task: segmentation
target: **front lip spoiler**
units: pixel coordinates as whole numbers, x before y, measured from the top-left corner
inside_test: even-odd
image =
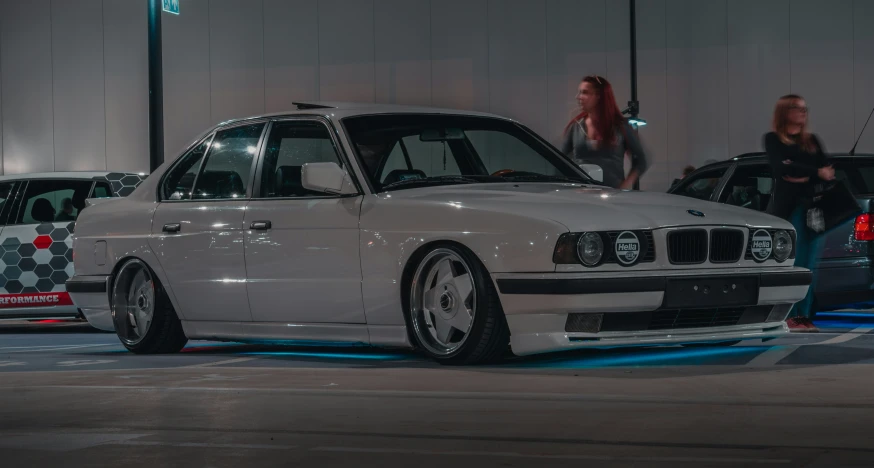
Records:
[[[649,292],[664,292],[667,285],[667,277],[612,277],[614,278],[534,279],[496,279],[497,285],[501,294],[512,295],[561,295],[610,294]],[[812,273],[808,271],[777,272],[698,276],[703,280],[709,277],[716,278],[726,278],[737,277],[749,278],[758,275],[760,287],[775,287],[808,286],[812,283]]]

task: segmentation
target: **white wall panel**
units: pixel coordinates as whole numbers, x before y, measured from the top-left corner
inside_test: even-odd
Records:
[[[874,28],[870,27],[874,19],[874,2],[868,1],[854,1],[854,8],[854,96],[855,138],[861,132],[874,106]],[[869,122],[868,128],[864,132],[858,145],[856,154],[867,153],[874,153],[874,123]],[[844,147],[829,145],[833,151],[845,151]]]
[[[374,6],[375,44],[375,98],[377,102],[397,104],[424,105],[431,105],[431,0],[375,0]]]
[[[649,170],[640,181],[641,188],[645,190],[664,190],[680,169],[672,166],[679,166],[680,162],[670,162],[668,150],[668,123],[667,78],[666,23],[666,7],[665,0],[637,0],[638,48],[638,96],[641,103],[641,117],[647,120],[647,125],[638,130],[651,165]]]
[[[28,2],[5,0],[0,5],[0,53],[3,89],[3,170],[7,174],[54,170],[52,57],[50,0],[36,0]]]
[[[581,27],[580,18],[606,18],[605,0],[547,0],[546,32],[547,40],[548,82],[547,95],[548,117],[548,129],[544,136],[555,143],[559,142],[567,124],[579,111],[576,99],[577,90],[582,77],[593,74],[607,76],[606,35],[606,21],[588,21],[585,27]]]
[[[125,171],[147,172],[149,168],[149,124],[147,12],[139,0],[112,0],[103,2],[104,59],[105,83],[106,157],[106,170]]]
[[[74,2],[55,0],[51,4],[54,113],[55,171],[103,170],[106,166],[106,139],[103,53],[102,0],[86,0]]]
[[[613,1],[607,0],[605,13],[606,37],[605,51],[607,67],[606,76],[611,83],[620,109],[626,108],[631,96],[630,29],[630,9],[627,1]]]
[[[216,123],[231,119],[246,117],[264,113],[265,105],[264,40],[264,20],[262,2],[249,0],[210,0],[210,53],[212,120]]]
[[[163,51],[163,89],[165,160],[170,160],[176,156],[198,135],[212,125],[211,102],[209,0],[186,0],[181,7],[181,15],[163,14],[162,21]]]
[[[443,107],[481,111],[489,111],[489,71],[488,0],[432,0],[431,16],[432,66],[432,104]]]
[[[530,127],[535,131],[544,135],[548,134],[547,103],[546,0],[489,0],[489,42],[490,108],[491,112],[511,117]]]
[[[374,11],[373,0],[319,0],[319,19],[320,95],[322,100],[333,101],[373,102],[375,98],[374,51]]]
[[[3,76],[2,43],[2,21],[0,21],[0,174],[2,174],[3,158],[3,99],[2,97],[3,93],[3,89],[2,80]],[[0,7],[1,9],[4,5],[2,1],[0,1]]]
[[[826,2],[811,0],[791,0],[791,63],[792,69],[791,92],[804,96],[810,109],[811,130],[819,135],[827,151],[847,151],[852,145],[854,136],[853,89],[853,0],[833,0]]]
[[[672,159],[687,161],[697,166],[708,160],[722,160],[728,158],[728,94],[726,38],[727,15],[725,2],[700,2],[696,0],[667,0],[666,28],[667,64],[667,93],[669,130],[669,153]],[[676,172],[681,171],[680,167],[672,169]]]
[[[266,103],[265,108],[267,112],[279,112],[293,109],[292,102],[303,101],[311,101],[319,99],[319,65],[318,2],[310,0],[264,0],[264,56],[266,93]]]
[[[763,135],[770,130],[772,114],[776,100],[789,92],[790,87],[789,6],[789,0],[777,0],[766,2],[758,0],[728,0],[728,74],[729,100],[727,110],[729,121],[729,156],[748,152],[763,151]]]

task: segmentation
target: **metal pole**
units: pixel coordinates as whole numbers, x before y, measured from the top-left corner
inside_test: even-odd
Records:
[[[149,133],[150,155],[150,173],[163,163],[164,159],[163,151],[164,147],[163,124],[163,91],[162,56],[162,41],[161,22],[162,6],[160,0],[148,0],[148,56],[149,78]]]
[[[631,108],[631,118],[637,118],[639,114],[639,107],[637,91],[637,52],[636,29],[636,0],[629,0],[630,12],[630,49],[631,71],[631,102],[629,103]]]
[[[636,29],[636,0],[629,0],[630,18],[630,49],[631,71],[631,100],[629,104],[631,118],[637,118],[639,115],[639,105],[637,91],[637,52]],[[633,185],[633,190],[640,190],[640,178]]]

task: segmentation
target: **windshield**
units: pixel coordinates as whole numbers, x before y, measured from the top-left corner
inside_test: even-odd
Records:
[[[343,120],[344,126],[373,186],[379,191],[414,187],[418,186],[494,182],[559,182],[594,183],[582,171],[544,142],[515,123],[492,118],[450,115],[392,115],[354,116]]]

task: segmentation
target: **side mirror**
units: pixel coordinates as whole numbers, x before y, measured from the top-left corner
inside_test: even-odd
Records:
[[[331,162],[321,162],[319,163],[306,163],[302,166],[301,173],[301,181],[302,185],[305,189],[314,191],[340,195],[353,194],[358,192],[347,172],[340,167],[337,163]]]
[[[580,167],[593,179],[599,182],[603,182],[603,170],[600,166],[593,164],[580,164]]]

